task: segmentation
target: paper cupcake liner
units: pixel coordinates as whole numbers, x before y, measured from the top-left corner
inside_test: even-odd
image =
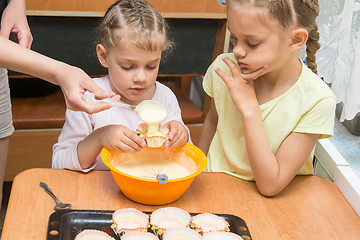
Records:
[[[166,127],[160,126],[159,128],[159,132],[155,134],[149,135],[147,133],[148,128],[146,123],[145,123],[138,125],[137,131],[140,135],[138,136],[142,138],[146,141],[148,147],[155,148],[161,147],[168,138],[169,131]]]
[[[191,220],[190,226],[201,234],[204,234],[210,232],[216,232],[229,231],[229,223],[223,218],[214,214],[208,213],[202,213],[193,217]]]
[[[177,227],[170,228],[163,234],[162,239],[163,240],[202,240],[202,238],[200,234],[194,230],[187,227],[179,226]]]
[[[74,240],[86,240],[90,239],[105,240],[115,240],[114,238],[110,236],[106,233],[102,231],[93,229],[86,229],[77,234]]]
[[[155,234],[156,236],[161,237],[166,230],[171,228],[174,227],[180,226],[185,227],[189,225],[191,218],[190,214],[184,210],[179,208],[173,207],[164,207],[166,208],[161,208],[156,210],[151,214],[150,218],[150,222],[151,228]]]
[[[219,240],[217,239],[226,240],[242,240],[244,239],[240,236],[234,233],[228,232],[209,232],[204,234],[202,239],[205,240]]]
[[[121,240],[159,240],[159,238],[158,238],[152,233],[146,232],[137,231],[133,232],[128,232],[124,234],[121,238]]]
[[[112,220],[113,224],[112,227],[118,235],[122,236],[125,232],[138,231],[147,231],[147,230],[149,226],[149,216],[146,214],[134,208],[124,208],[115,211],[112,216]]]

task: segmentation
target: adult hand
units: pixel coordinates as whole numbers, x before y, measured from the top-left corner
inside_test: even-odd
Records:
[[[110,93],[106,92],[95,84],[91,78],[82,70],[79,68],[65,64],[63,64],[63,69],[59,71],[59,75],[57,78],[57,83],[60,85],[64,95],[66,104],[69,109],[76,111],[84,111],[90,114],[94,113],[111,108],[111,105],[107,103],[102,103],[90,104],[85,102],[82,98],[83,94],[87,91],[94,93],[97,98],[101,99],[105,98],[110,97],[117,101],[121,98],[114,93]]]
[[[26,73],[30,75],[35,76],[57,85],[61,86],[65,99],[67,107],[72,110],[79,111],[84,111],[90,114],[111,108],[111,105],[106,103],[88,104],[82,98],[84,92],[87,91],[95,93],[96,97],[100,99],[110,97],[117,102],[121,97],[112,93],[108,93],[99,88],[87,74],[81,69],[53,59],[45,56],[23,47],[13,42],[2,37],[0,37],[0,66],[15,71]]]
[[[29,28],[25,12],[26,8],[25,1],[23,0],[11,0],[8,4],[3,13],[1,20],[1,26],[0,35],[8,39],[11,33],[12,33],[15,41],[20,45],[27,48],[30,48],[33,40],[33,38]]]

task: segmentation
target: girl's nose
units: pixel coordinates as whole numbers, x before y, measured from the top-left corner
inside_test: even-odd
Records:
[[[234,46],[233,51],[234,55],[238,58],[244,58],[246,55],[246,50],[238,44]]]
[[[140,68],[139,68],[134,77],[134,81],[139,82],[141,82],[146,81],[147,75],[145,70]]]

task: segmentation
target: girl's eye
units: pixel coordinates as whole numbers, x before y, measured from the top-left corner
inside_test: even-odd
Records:
[[[147,68],[151,70],[156,68],[158,66],[154,65],[156,66],[147,66]]]
[[[259,43],[253,44],[255,43],[248,43],[248,46],[251,48],[255,48],[259,46]]]
[[[133,66],[121,66],[122,69],[127,71],[133,69]]]

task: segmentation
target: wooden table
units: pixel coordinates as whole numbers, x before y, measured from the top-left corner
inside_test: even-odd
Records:
[[[242,180],[223,173],[203,173],[198,176],[185,194],[177,201],[166,206],[179,207],[189,212],[210,212],[222,214],[231,214],[241,217],[247,224],[253,239],[317,239],[360,239],[360,218],[350,206],[336,186],[332,182],[317,176],[297,176],[284,191],[276,197],[270,198],[264,197],[258,193],[254,183]],[[12,188],[2,234],[2,239],[7,240],[32,239],[46,239],[48,219],[53,212],[54,200],[38,186],[41,181],[46,182],[53,191],[62,201],[72,203],[74,209],[111,210],[128,207],[133,207],[143,211],[153,211],[161,206],[150,206],[138,204],[128,199],[120,192],[109,171],[93,171],[87,174],[67,170],[53,169],[31,169],[21,173],[15,177]]]

